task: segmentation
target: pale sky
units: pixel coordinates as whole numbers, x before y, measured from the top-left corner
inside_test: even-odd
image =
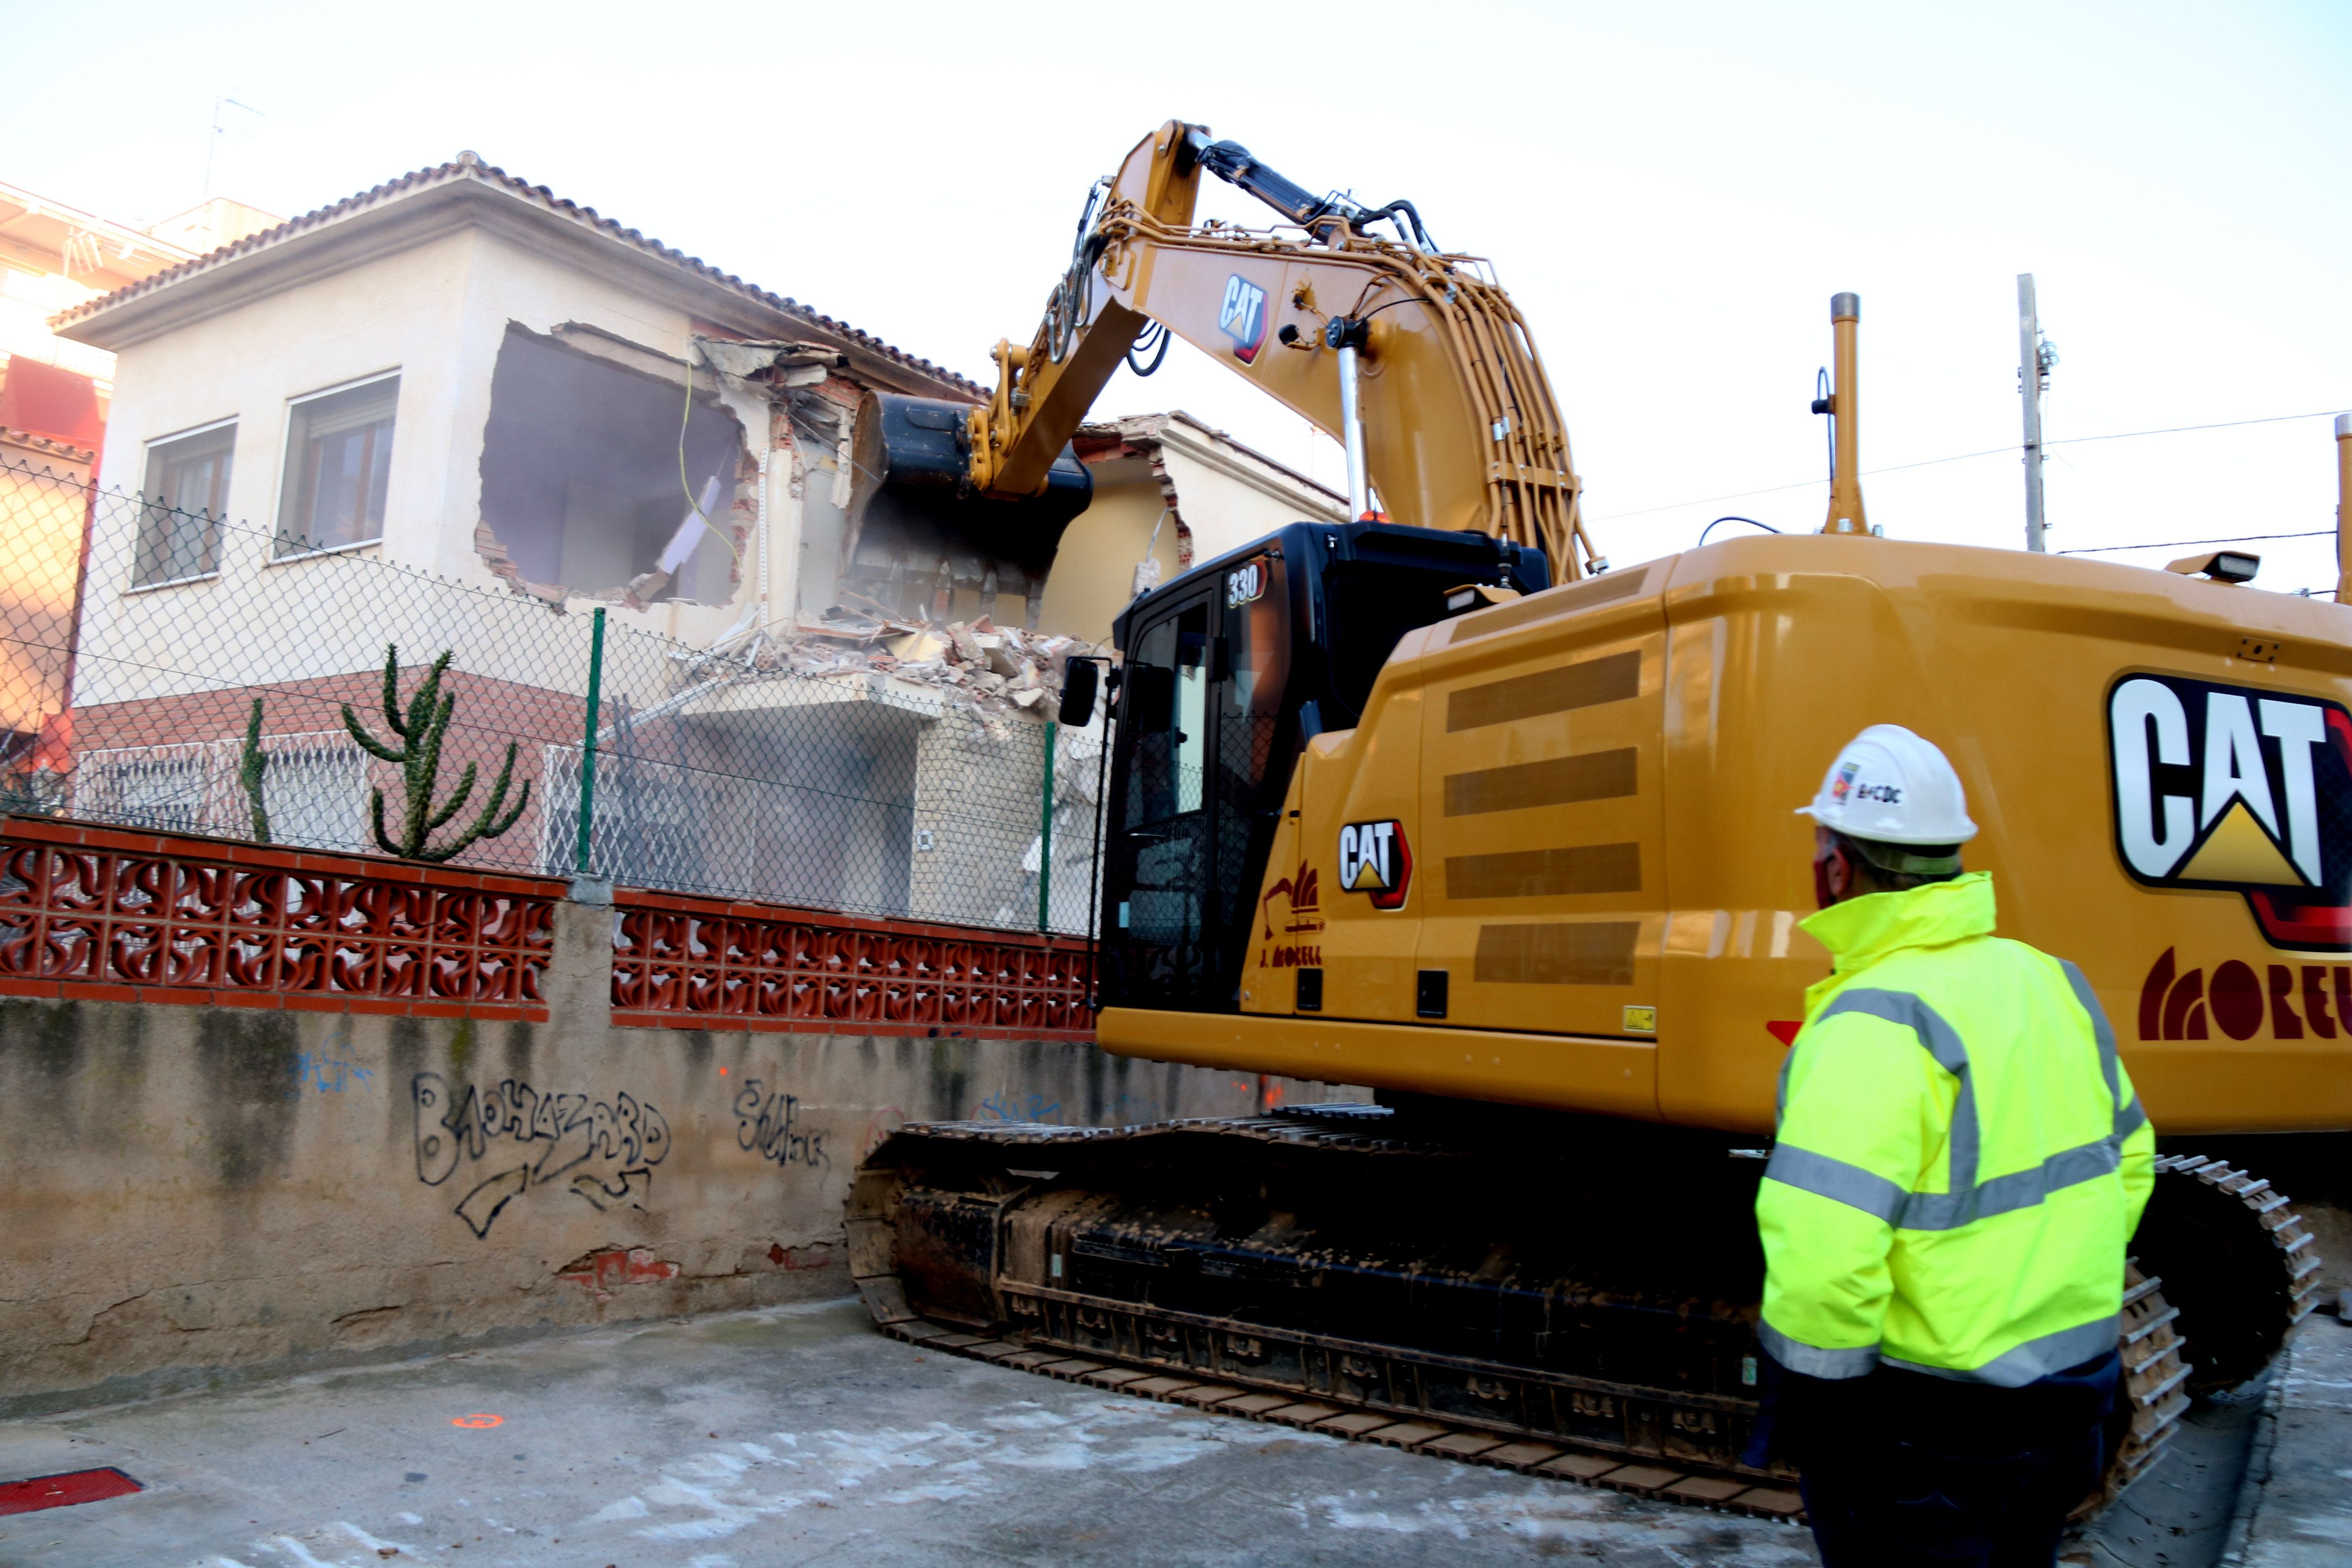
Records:
[[[13,0],[0,15],[14,67],[0,113],[0,178],[112,217],[149,222],[198,201],[216,96],[264,111],[226,110],[212,189],[291,216],[472,147],[492,163],[766,287],[984,380],[993,341],[1031,335],[1088,183],[1165,118],[1203,121],[1307,187],[1415,201],[1441,246],[1489,257],[1528,317],[1568,418],[1593,534],[1620,566],[1687,546],[1719,512],[1811,530],[1825,506],[1822,421],[1807,413],[1835,290],[1863,295],[1864,468],[2010,449],[1864,479],[1870,519],[1894,536],[2021,546],[2015,274],[2037,274],[2044,327],[2061,353],[2046,412],[2051,440],[2281,416],[2322,416],[2217,430],[2054,447],[2047,473],[2053,549],[2332,529],[2335,411],[2352,405],[2352,4],[2279,4],[1322,5],[615,5],[72,8]],[[1182,406],[1280,458],[1337,480],[1337,452],[1245,384],[1179,344],[1150,383],[1120,373],[1098,415]],[[2260,587],[2333,587],[2330,540],[2268,541]],[[1203,211],[1262,222],[1265,209],[1221,189]]]

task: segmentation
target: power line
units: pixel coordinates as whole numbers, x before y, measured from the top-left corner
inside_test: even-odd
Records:
[[[2049,440],[2042,441],[2043,447],[2242,426],[2332,416],[2335,409],[2305,413]],[[1587,519],[1596,523],[1748,497],[1810,488],[1828,482],[1821,479],[1691,500]],[[1861,471],[1865,477],[2022,451],[2016,444],[1998,447]]]
[[[2083,547],[2053,552],[2063,555],[2142,549],[2169,548],[2232,542],[2244,542],[2287,539],[2334,536],[2335,529],[2303,532],[2279,533],[2223,538]]]

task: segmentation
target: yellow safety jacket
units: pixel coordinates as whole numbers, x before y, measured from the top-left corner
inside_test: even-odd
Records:
[[[2153,1186],[2154,1135],[2119,1060],[2113,1031],[2081,972],[2023,943],[1997,937],[1990,875],[1977,874],[1836,904],[1802,922],[1833,957],[1833,973],[1807,991],[1806,1020],[1782,1068],[1778,1136],[1757,1201],[1768,1269],[1759,1330],[1764,1347],[1787,1368],[1821,1378],[1856,1378],[1881,1363],[1960,1380],[2015,1387],[2093,1358],[2116,1344],[2127,1244]]]

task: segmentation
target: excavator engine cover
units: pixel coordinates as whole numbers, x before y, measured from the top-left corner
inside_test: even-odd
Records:
[[[845,586],[896,614],[920,617],[943,607],[940,597],[962,588],[978,594],[982,613],[992,613],[999,594],[1020,595],[1028,604],[1025,624],[1034,630],[1045,584],[1065,529],[1092,500],[1092,477],[1068,447],[1050,468],[1045,489],[1033,497],[1003,499],[975,493],[969,483],[968,404],[868,391],[859,407],[852,449],[855,469]]]

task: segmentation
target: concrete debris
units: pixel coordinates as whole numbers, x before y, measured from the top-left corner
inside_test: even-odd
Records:
[[[997,626],[989,616],[941,625],[861,613],[835,605],[820,620],[800,620],[731,637],[686,659],[690,681],[731,680],[779,674],[819,677],[869,673],[927,685],[978,711],[1039,720],[1055,718],[1066,662],[1073,655],[1097,656],[1108,650],[1078,638]]]

